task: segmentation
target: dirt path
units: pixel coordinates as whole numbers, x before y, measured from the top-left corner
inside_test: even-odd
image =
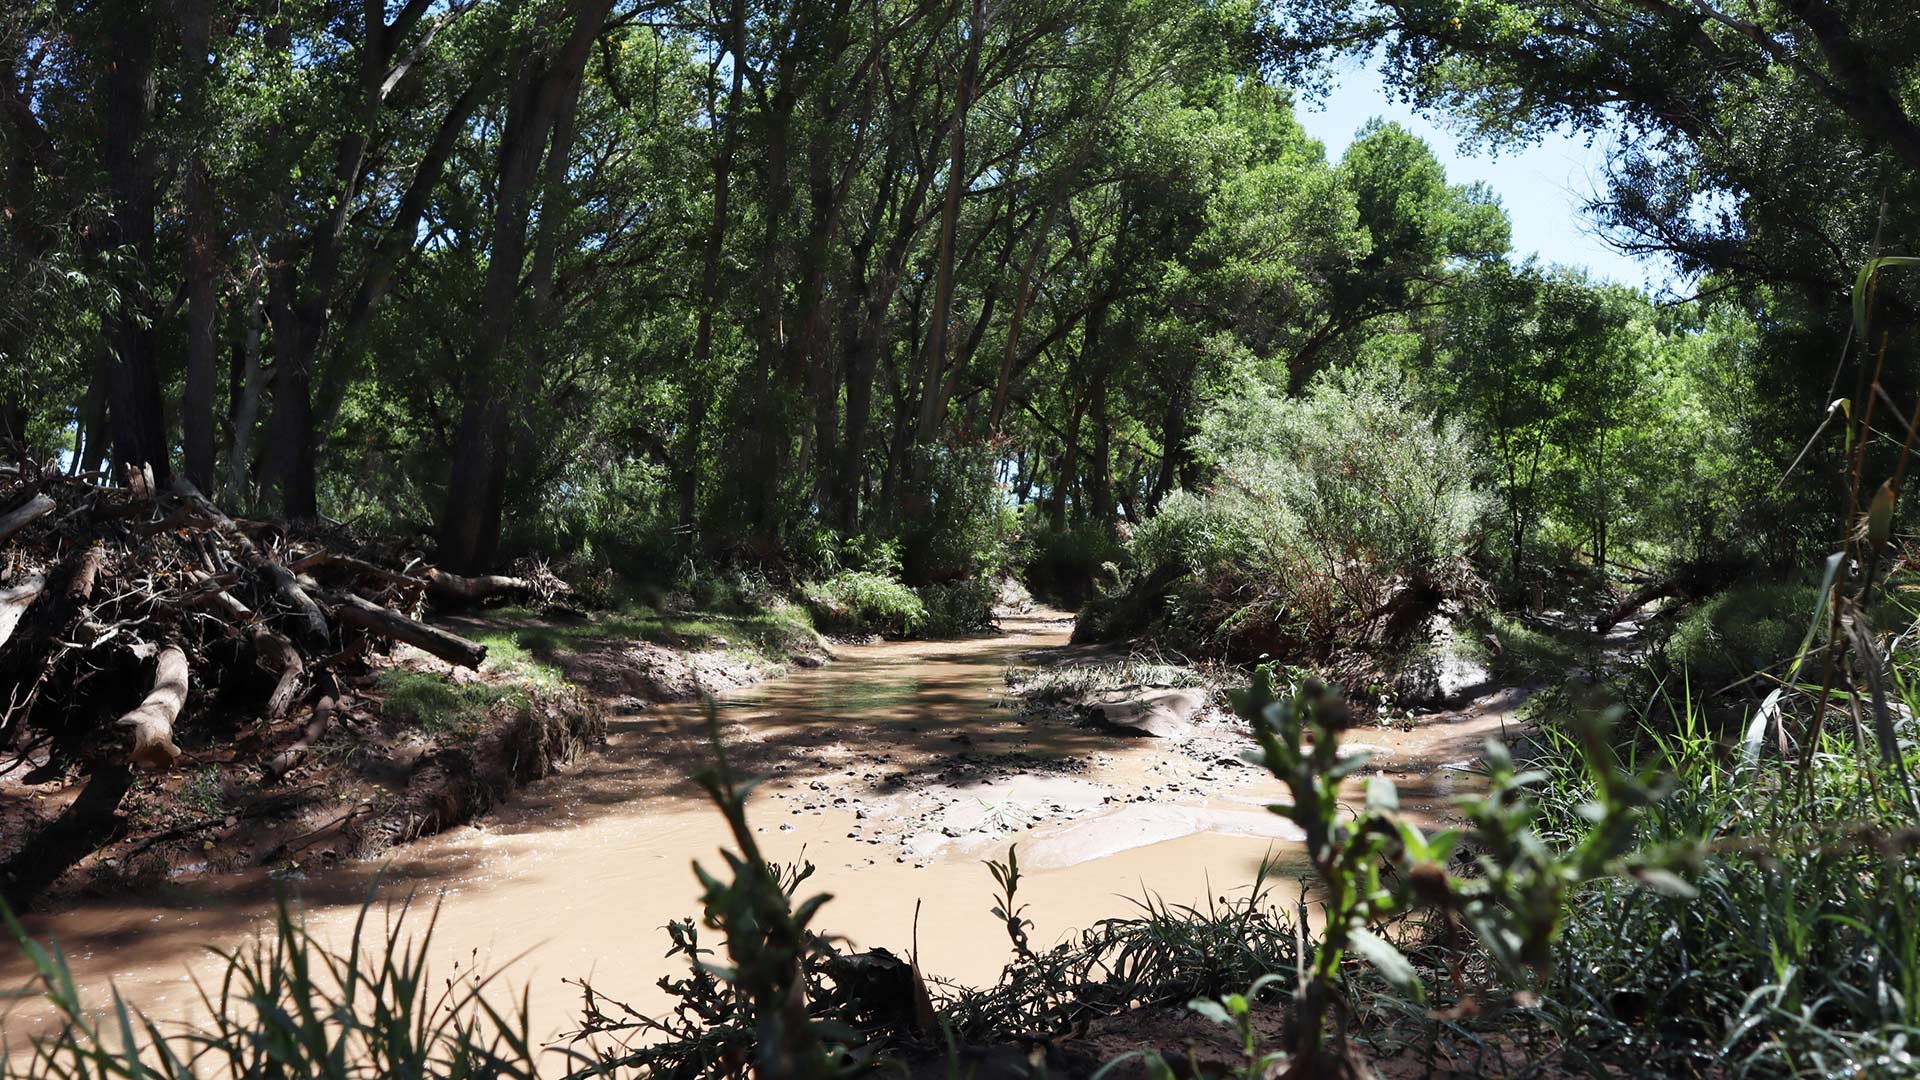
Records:
[[[769,778],[750,811],[773,859],[808,859],[820,868],[809,886],[835,895],[818,921],[860,945],[908,949],[919,909],[919,952],[929,973],[966,982],[991,982],[1006,959],[981,861],[1019,843],[1037,941],[1134,909],[1130,898],[1152,893],[1177,904],[1248,885],[1264,855],[1288,853],[1291,827],[1263,809],[1277,792],[1269,779],[1237,758],[1247,744],[1228,717],[1207,715],[1184,741],[1133,738],[1012,709],[1004,681],[1008,665],[1066,642],[1071,620],[1064,613],[1041,611],[1008,619],[1003,636],[955,642],[904,642],[845,647],[834,664],[721,695],[717,714],[737,768]],[[389,899],[413,892],[443,903],[436,940],[440,974],[508,965],[508,984],[529,989],[537,1033],[565,1030],[579,994],[562,979],[589,977],[600,991],[643,1007],[659,1006],[666,922],[696,911],[692,861],[716,862],[724,827],[689,778],[708,757],[704,708],[688,703],[616,714],[607,751],[525,791],[483,821],[400,849],[377,884]],[[82,906],[30,921],[36,936],[56,935],[72,957],[78,981],[103,996],[109,977],[131,1001],[159,1017],[193,1014],[192,970],[209,970],[205,949],[246,943],[271,905],[270,883],[258,876],[204,881],[166,894]],[[1355,731],[1415,808],[1441,813],[1488,734],[1498,734],[1515,701],[1507,694],[1412,727]],[[306,918],[325,936],[344,940],[359,902],[376,884],[374,867],[347,867],[300,886]],[[27,1032],[46,1018],[29,1004],[6,1019],[9,1035]],[[0,957],[0,986],[16,982],[23,970],[13,956]]]

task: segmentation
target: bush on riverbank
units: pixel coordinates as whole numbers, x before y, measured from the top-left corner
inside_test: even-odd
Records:
[[[895,578],[868,570],[845,570],[820,581],[803,586],[801,592],[817,627],[831,634],[904,636],[917,632],[927,620],[926,606],[919,595]]]
[[[1346,653],[1384,652],[1422,632],[1430,609],[1443,597],[1471,592],[1474,578],[1466,556],[1483,508],[1469,444],[1457,429],[1418,407],[1396,377],[1386,372],[1352,371],[1322,377],[1303,398],[1287,398],[1252,380],[1204,418],[1195,450],[1215,467],[1219,478],[1208,491],[1176,493],[1131,536],[1121,586],[1098,597],[1084,612],[1076,636],[1097,641],[1141,634],[1180,651],[1251,659],[1263,655],[1324,662]]]

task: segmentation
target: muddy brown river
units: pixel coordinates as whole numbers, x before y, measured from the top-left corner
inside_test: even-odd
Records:
[[[1263,809],[1276,793],[1274,783],[1237,759],[1245,738],[1219,717],[1179,745],[1030,717],[1008,706],[1005,668],[1065,644],[1072,623],[1059,611],[1010,617],[1001,636],[954,642],[895,642],[840,648],[836,663],[721,696],[717,714],[737,770],[771,779],[755,793],[748,814],[770,859],[815,863],[807,889],[833,894],[815,925],[861,946],[910,951],[917,907],[920,964],[931,976],[989,984],[1009,957],[1003,929],[988,911],[992,881],[982,862],[1018,843],[1036,944],[1129,910],[1146,894],[1182,905],[1250,886],[1263,857],[1297,853],[1290,825]],[[573,1026],[580,991],[563,980],[586,978],[602,993],[650,1010],[666,1003],[654,982],[681,966],[665,959],[664,923],[697,912],[694,860],[718,867],[725,825],[689,777],[708,756],[705,710],[689,704],[613,717],[609,747],[559,776],[529,787],[485,820],[400,849],[385,866],[338,869],[292,886],[307,922],[323,940],[343,942],[370,888],[386,903],[409,896],[442,904],[433,946],[437,974],[500,969],[508,986],[528,991],[534,1031],[557,1034]],[[216,967],[207,947],[233,949],[271,927],[272,885],[259,877],[202,881],[160,895],[116,898],[30,918],[29,932],[58,941],[93,1001],[104,1003],[109,983],[155,1019],[191,1019],[198,999],[191,979]],[[1437,716],[1410,732],[1389,728],[1357,732],[1412,806],[1442,807],[1488,733],[1499,733],[1500,708]],[[5,1031],[15,1043],[49,1023],[44,1005],[29,1000],[5,1015]],[[0,952],[0,986],[19,986],[26,972],[10,946]]]

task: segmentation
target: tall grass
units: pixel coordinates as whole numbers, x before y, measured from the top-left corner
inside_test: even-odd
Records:
[[[1891,768],[1866,755],[1852,731],[1825,733],[1804,777],[1793,758],[1744,765],[1721,750],[1700,713],[1682,702],[1672,723],[1644,725],[1640,745],[1676,778],[1672,795],[1647,811],[1641,826],[1643,844],[1692,847],[1697,863],[1690,901],[1598,881],[1574,899],[1546,1012],[1572,1057],[1587,1064],[1630,1062],[1637,1071],[1693,1075],[1713,1069],[1735,1076],[1892,1075],[1917,1069],[1908,1052],[1920,1030],[1920,884],[1914,854],[1920,835],[1902,803],[1885,797]],[[1558,839],[1580,834],[1589,790],[1572,768],[1548,753],[1541,798]],[[1913,724],[1902,721],[1900,735],[1911,748]]]
[[[0,908],[8,928],[33,965],[35,992],[56,1012],[53,1030],[35,1039],[16,1061],[12,1047],[0,1045],[0,1078],[44,1080],[188,1080],[192,1078],[274,1078],[278,1080],[425,1080],[515,1080],[537,1075],[524,998],[503,1009],[488,998],[491,978],[474,974],[437,982],[429,975],[427,956],[438,909],[419,928],[409,903],[389,909],[385,927],[372,926],[373,902],[363,905],[347,948],[335,951],[314,938],[282,897],[272,933],[225,954],[216,983],[197,985],[203,1021],[193,1026],[164,1025],[141,1014],[113,991],[104,1010],[85,1000],[62,953],[31,940],[11,914]]]

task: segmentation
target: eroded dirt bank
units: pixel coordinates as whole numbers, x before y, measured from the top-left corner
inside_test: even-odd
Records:
[[[1184,739],[1147,739],[1010,707],[1005,670],[1065,644],[1071,624],[1064,613],[1040,611],[1007,619],[1005,635],[957,642],[907,642],[841,647],[836,664],[720,695],[716,715],[738,769],[772,778],[756,795],[751,814],[772,858],[816,863],[810,886],[834,895],[819,924],[860,944],[909,951],[917,913],[921,963],[932,975],[967,982],[991,981],[1007,957],[981,861],[1018,842],[1028,875],[1023,891],[1041,941],[1133,909],[1132,899],[1151,893],[1177,905],[1248,885],[1264,856],[1292,854],[1289,826],[1262,809],[1276,792],[1270,780],[1237,760],[1245,741],[1225,715],[1204,712]],[[647,1009],[664,1003],[653,983],[669,971],[662,925],[696,911],[691,861],[715,861],[725,828],[689,778],[708,755],[706,710],[690,703],[618,710],[609,717],[609,746],[569,772],[526,788],[484,820],[400,849],[377,882],[374,866],[347,867],[300,886],[308,922],[343,941],[360,901],[376,884],[384,896],[441,900],[436,946],[441,974],[507,965],[509,984],[529,988],[536,1032],[557,1033],[570,1025],[579,992],[562,980],[588,977],[599,991]],[[271,906],[271,885],[262,875],[207,880],[139,899],[84,905],[30,922],[35,935],[56,935],[73,958],[77,979],[103,996],[109,978],[135,1003],[163,1018],[193,1013],[192,971],[209,967],[204,946],[230,948],[248,941]],[[1509,699],[1493,698],[1470,710],[1426,718],[1409,730],[1385,727],[1356,732],[1415,808],[1441,808],[1488,734],[1498,734]],[[7,1019],[10,1034],[46,1022],[29,1004]],[[0,980],[18,981],[20,962],[0,957]]]

